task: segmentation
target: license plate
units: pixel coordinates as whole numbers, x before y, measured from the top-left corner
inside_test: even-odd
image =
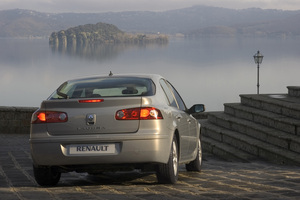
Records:
[[[111,154],[115,154],[116,152],[116,148],[115,144],[77,144],[75,145],[69,145],[67,146],[69,154],[70,155],[94,155]]]

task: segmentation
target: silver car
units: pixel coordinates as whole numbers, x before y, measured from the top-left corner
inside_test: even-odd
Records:
[[[202,153],[200,137],[200,123],[190,114],[204,111],[204,104],[197,104],[188,109],[177,91],[166,79],[158,75],[111,75],[92,77],[66,81],[46,100],[42,102],[40,107],[32,116],[31,125],[30,142],[34,174],[37,183],[43,186],[52,186],[57,184],[62,173],[74,171],[79,172],[86,172],[93,174],[114,170],[129,170],[138,169],[155,171],[159,183],[175,183],[178,178],[178,168],[180,164],[186,164],[187,171],[201,171]]]

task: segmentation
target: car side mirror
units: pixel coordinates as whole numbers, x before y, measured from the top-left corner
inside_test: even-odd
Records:
[[[205,110],[205,105],[203,104],[196,104],[194,105],[188,110],[189,114],[198,113],[206,111]]]

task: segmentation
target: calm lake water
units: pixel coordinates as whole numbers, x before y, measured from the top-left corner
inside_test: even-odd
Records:
[[[108,74],[111,70],[114,74],[125,73],[151,73],[160,74],[169,80],[181,94],[188,107],[196,103],[204,103],[208,111],[223,111],[223,103],[240,102],[239,94],[256,94],[257,68],[252,56],[259,50],[265,56],[260,69],[260,93],[287,93],[287,86],[300,86],[299,76],[300,72],[300,39],[253,39],[221,38],[185,39],[171,38],[169,44],[164,46],[155,45],[139,46],[97,46],[92,48],[78,49],[53,49],[49,47],[47,39],[0,39],[0,106],[39,106],[41,101],[47,98],[60,84],[66,80],[84,76]]]

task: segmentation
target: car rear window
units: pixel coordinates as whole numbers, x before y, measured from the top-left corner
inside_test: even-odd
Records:
[[[75,80],[66,82],[61,85],[48,99],[85,98],[110,97],[135,96],[150,96],[155,94],[155,86],[151,79],[146,78],[128,77],[109,77],[105,78],[94,78]]]

